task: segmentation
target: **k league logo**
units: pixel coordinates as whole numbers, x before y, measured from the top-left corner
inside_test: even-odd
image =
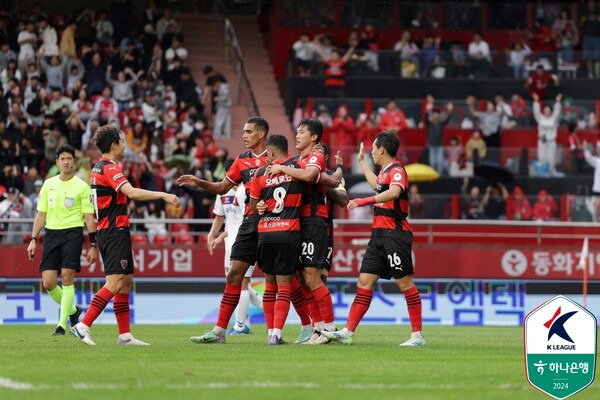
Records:
[[[557,399],[564,399],[584,389],[593,382],[595,372],[597,340],[597,323],[594,315],[574,301],[564,296],[557,296],[538,307],[529,313],[525,319],[525,362],[528,381],[532,386],[546,394]]]

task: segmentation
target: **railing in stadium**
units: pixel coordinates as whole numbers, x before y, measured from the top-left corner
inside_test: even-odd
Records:
[[[413,232],[416,242],[430,244],[458,243],[467,244],[502,244],[506,242],[518,242],[522,244],[546,245],[556,242],[566,245],[579,243],[586,237],[593,241],[600,240],[600,231],[598,223],[592,222],[530,221],[426,219],[412,219]],[[207,231],[197,232],[189,228],[195,225],[210,226],[212,219],[131,219],[132,237],[148,237],[148,231],[135,231],[135,227],[156,223],[165,224],[168,228],[167,240],[153,243],[154,244],[173,244],[187,245],[194,244],[195,240],[186,243],[176,240],[177,236],[185,231],[191,237],[199,236],[199,243],[205,242]],[[334,219],[334,229],[336,241],[357,245],[366,245],[371,233],[371,219],[362,218],[358,219]],[[5,227],[0,233],[1,245],[5,245],[5,238],[21,236],[18,241],[12,241],[8,244],[21,244],[28,240],[33,222],[33,218],[0,218],[0,226]],[[187,225],[189,230],[179,231],[177,226]],[[153,244],[148,241],[132,240],[138,244]]]
[[[244,59],[233,24],[229,18],[226,5],[223,0],[216,0],[217,10],[224,20],[225,33],[225,61],[230,63],[230,55],[232,50],[235,57],[238,94],[237,94],[238,104],[246,104],[249,109],[250,115],[260,115],[258,106],[255,95],[250,82],[246,68]]]

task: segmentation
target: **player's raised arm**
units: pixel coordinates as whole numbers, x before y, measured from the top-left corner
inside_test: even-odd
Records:
[[[377,176],[371,171],[364,158],[364,146],[361,141],[360,148],[358,157],[358,161],[362,169],[366,179],[370,186],[375,190],[377,187]]]
[[[278,165],[271,165],[267,167],[267,173],[269,176],[273,176],[277,174],[282,173],[301,181],[314,183],[319,182],[320,178],[320,172],[319,168],[310,166],[304,169],[294,168],[288,166]]]
[[[164,200],[165,202],[173,205],[176,207],[180,207],[180,202],[179,197],[173,194],[162,192],[149,191],[144,189],[134,188],[131,184],[127,182],[122,185],[120,189],[121,192],[131,199],[139,201]]]
[[[177,179],[175,183],[179,186],[197,187],[205,190],[213,194],[222,195],[228,192],[235,184],[225,177],[222,181],[218,182],[211,182],[204,180],[192,175],[183,175]]]

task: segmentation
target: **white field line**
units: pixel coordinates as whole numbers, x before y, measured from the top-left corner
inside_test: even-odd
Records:
[[[348,390],[404,390],[408,389],[431,390],[462,390],[473,389],[478,387],[495,390],[524,390],[532,387],[524,384],[513,384],[503,383],[495,385],[478,384],[448,384],[442,383],[438,384],[418,383],[387,384],[369,383],[349,383],[327,384],[323,383],[286,381],[282,382],[270,381],[248,381],[236,383],[228,382],[187,383],[177,384],[147,384],[141,383],[132,385],[104,383],[76,383],[69,385],[35,385],[24,382],[19,382],[0,376],[0,389],[22,390],[29,391],[33,390],[40,391],[72,389],[77,390],[109,390],[156,389],[160,388],[172,390],[198,390],[202,389],[223,390],[251,388],[288,389],[325,389]],[[596,385],[585,390],[599,390],[600,386]]]
[[[0,388],[3,388],[17,390],[33,390],[35,389],[33,385],[28,383],[22,382],[13,381],[13,380],[0,376]]]

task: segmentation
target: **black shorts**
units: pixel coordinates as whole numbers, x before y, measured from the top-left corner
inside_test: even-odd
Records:
[[[378,275],[382,278],[387,279],[399,279],[405,276],[414,274],[411,249],[412,245],[412,233],[408,231],[399,233],[395,236],[381,237],[375,237],[370,240],[365,254],[362,261],[360,272]]]
[[[314,219],[309,219],[305,220],[301,220],[302,244],[301,242],[301,255],[300,259],[301,263],[304,267],[308,267],[325,268],[328,251],[328,244],[327,225],[325,221],[321,221]]]
[[[292,275],[300,268],[300,242],[284,242],[282,243],[259,243],[257,253],[258,265],[265,274],[280,275]]]
[[[234,243],[231,250],[230,260],[234,260],[241,261],[250,265],[255,265],[257,258],[258,236],[258,227],[259,215],[250,215],[245,217],[239,229]]]
[[[46,233],[44,238],[42,258],[39,268],[40,272],[48,270],[54,270],[59,271],[63,268],[73,269],[77,272],[81,272],[81,258],[83,242],[83,228],[78,227],[62,230],[52,230],[46,229]]]
[[[134,263],[133,259],[131,237],[129,232],[111,235],[107,237],[98,236],[98,244],[104,267],[105,275],[110,275],[119,274],[126,275],[133,274],[134,270]]]
[[[327,249],[327,254],[324,267],[327,271],[331,271],[331,265],[333,253],[333,236],[332,232],[329,232],[328,236]]]

